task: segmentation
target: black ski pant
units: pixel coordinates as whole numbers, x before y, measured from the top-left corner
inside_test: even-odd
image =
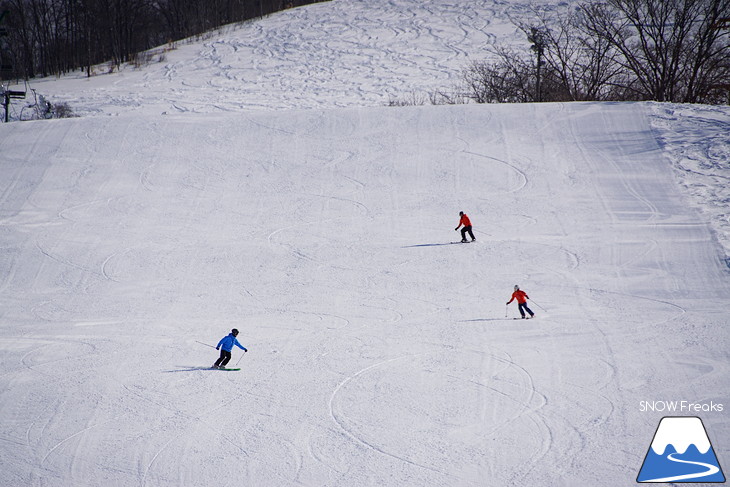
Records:
[[[464,226],[461,231],[462,239],[462,240],[466,240],[466,234],[468,233],[473,241],[474,240],[475,240],[471,225],[467,225],[469,226]]]
[[[526,301],[525,303],[518,303],[518,308],[522,318],[526,318],[525,311],[526,311],[530,314],[531,318],[534,314],[527,305]]]
[[[221,350],[220,352],[220,356],[216,362],[215,361],[214,367],[224,367],[230,361],[232,354],[231,356],[231,351]]]

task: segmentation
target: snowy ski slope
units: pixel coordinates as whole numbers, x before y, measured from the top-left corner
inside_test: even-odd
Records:
[[[0,485],[67,486],[286,486],[480,486],[484,485],[597,486],[633,485],[658,423],[667,412],[641,410],[642,401],[684,400],[698,405],[723,404],[725,409],[683,413],[701,416],[721,465],[730,464],[728,321],[730,294],[727,242],[728,109],[648,103],[389,107],[363,93],[388,93],[376,84],[426,86],[430,81],[417,60],[398,78],[377,54],[412,56],[402,35],[417,35],[469,51],[481,42],[463,16],[431,16],[429,10],[460,10],[462,1],[418,2],[395,0],[373,6],[371,22],[380,25],[390,11],[415,20],[402,30],[382,28],[371,51],[372,31],[361,26],[369,17],[368,2],[336,2],[336,19],[322,5],[296,9],[181,49],[192,57],[171,62],[164,72],[197,68],[167,79],[157,67],[87,80],[68,78],[39,84],[50,93],[54,85],[70,104],[89,117],[0,125]],[[352,55],[321,59],[293,34],[266,45],[268,50],[214,65],[200,52],[242,44],[246,28],[262,33],[302,21],[353,36]],[[237,63],[259,65],[262,78],[300,79],[300,97],[249,95],[222,80]],[[356,81],[365,88],[332,105],[337,90],[317,90],[308,67],[323,62],[333,69],[326,81],[344,80],[347,61],[373,70]],[[211,347],[234,326],[249,354],[233,350],[241,372],[203,371],[218,355]],[[516,304],[505,306],[515,283],[528,292],[536,320],[517,320]],[[472,244],[454,244],[460,209],[470,214],[478,241]],[[143,76],[156,95],[129,104],[129,78]],[[506,4],[479,3],[483,25],[494,23],[484,12],[503,12]],[[203,93],[182,89],[214,79],[221,83]],[[290,53],[291,65],[270,64]],[[176,96],[183,110],[169,109]]]

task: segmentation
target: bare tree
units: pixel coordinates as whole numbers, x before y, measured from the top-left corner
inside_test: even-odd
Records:
[[[462,86],[459,91],[463,93],[468,98],[478,103],[515,103],[535,101],[535,81],[533,75],[533,69],[530,61],[513,50],[503,47],[497,47],[494,52],[498,60],[496,62],[478,61],[472,63],[462,72]]]
[[[684,101],[692,103],[701,102],[717,102],[723,99],[713,98],[713,93],[717,93],[716,87],[727,91],[730,96],[730,39],[728,35],[730,13],[730,1],[721,2],[706,2],[702,10],[702,22],[697,26],[697,30],[690,40],[689,48],[685,52],[687,57],[685,61],[686,65]]]
[[[617,52],[607,41],[596,36],[591,36],[583,27],[582,12],[573,10],[563,12],[557,11],[532,9],[536,24],[518,24],[519,28],[525,33],[531,43],[536,31],[540,32],[543,45],[543,57],[546,67],[543,72],[547,79],[551,93],[545,93],[546,100],[555,99],[578,101],[605,99],[611,92],[611,83],[619,77],[622,72],[622,68],[617,61]]]
[[[585,30],[618,51],[621,65],[633,75],[635,82],[622,88],[634,90],[640,98],[662,101],[704,101],[712,82],[729,74],[727,64],[730,47],[719,30],[713,27],[719,19],[730,15],[730,0],[606,0],[606,3],[587,3],[582,7]]]
[[[13,64],[12,73],[2,73],[9,78],[30,78],[63,73],[73,69],[84,68],[90,77],[93,65],[108,62],[114,67],[138,58],[137,53],[168,42],[194,36],[227,24],[266,15],[281,9],[325,0],[167,0],[0,0],[0,12],[9,12],[3,22],[9,35],[0,39],[1,59],[4,65]]]

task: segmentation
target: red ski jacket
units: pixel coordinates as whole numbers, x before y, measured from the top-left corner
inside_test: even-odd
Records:
[[[460,226],[471,226],[471,223],[469,217],[465,214],[463,214],[460,219],[459,227]]]
[[[509,302],[507,304],[511,303],[512,301],[516,299],[519,304],[525,304],[528,298],[529,300],[529,296],[522,290],[518,290],[513,293],[511,298]]]

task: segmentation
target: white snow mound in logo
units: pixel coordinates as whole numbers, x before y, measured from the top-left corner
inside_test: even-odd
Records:
[[[684,453],[691,444],[694,444],[703,455],[711,448],[711,444],[700,419],[688,417],[667,417],[662,420],[651,445],[652,450],[658,455],[662,455],[669,444],[672,444],[679,454]]]

